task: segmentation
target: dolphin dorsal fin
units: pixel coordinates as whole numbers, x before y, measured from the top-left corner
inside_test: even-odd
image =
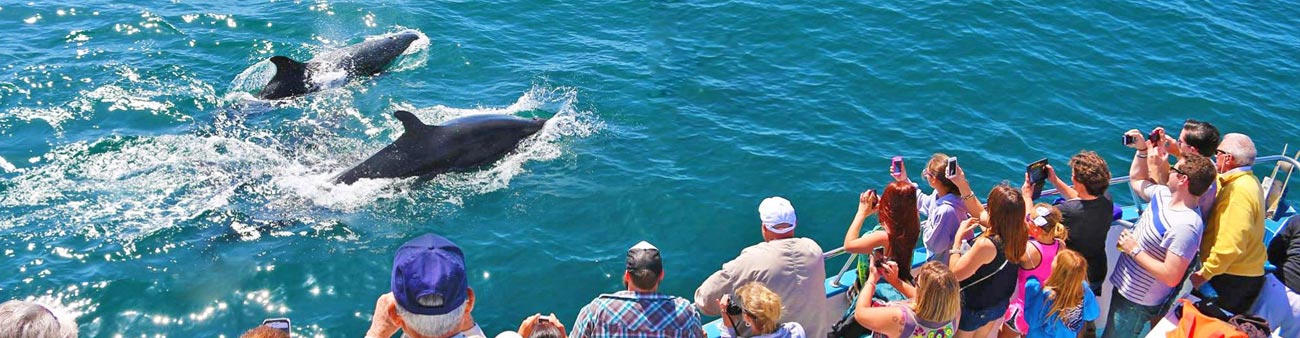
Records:
[[[277,68],[276,76],[287,75],[297,73],[301,73],[305,70],[306,66],[305,64],[294,60],[288,57],[280,55],[277,55],[270,58],[271,63]]]
[[[422,130],[429,129],[431,126],[425,124],[411,112],[403,110],[394,111],[394,117],[398,119],[401,122],[406,133],[411,133]]]

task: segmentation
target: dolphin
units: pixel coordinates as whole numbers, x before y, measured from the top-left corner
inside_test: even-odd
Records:
[[[332,180],[339,183],[351,184],[362,178],[384,178],[419,177],[429,179],[441,173],[471,171],[494,163],[513,151],[520,142],[541,130],[548,120],[539,118],[528,119],[507,115],[491,114],[467,116],[451,120],[441,125],[426,125],[413,114],[407,111],[397,111],[393,114],[403,125],[404,133],[395,141],[359,164],[338,175]]]
[[[277,100],[302,95],[321,90],[321,86],[311,81],[313,74],[343,71],[349,77],[374,75],[380,72],[393,60],[400,55],[415,41],[419,39],[419,35],[413,29],[386,35],[371,39],[320,55],[305,63],[296,61],[288,57],[279,55],[270,58],[271,63],[276,67],[276,73],[268,83],[256,96],[261,99]]]

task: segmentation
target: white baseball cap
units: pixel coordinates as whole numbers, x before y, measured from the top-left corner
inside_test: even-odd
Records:
[[[776,234],[783,234],[788,233],[794,230],[797,223],[795,211],[790,202],[782,197],[770,197],[763,200],[760,204],[758,209],[762,225],[769,231]],[[776,227],[782,224],[790,225],[786,227]]]

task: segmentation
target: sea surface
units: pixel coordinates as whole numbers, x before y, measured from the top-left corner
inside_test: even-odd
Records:
[[[83,337],[233,337],[271,317],[290,317],[297,337],[358,337],[365,333],[377,297],[389,288],[392,252],[406,240],[432,231],[463,246],[477,302],[473,316],[492,336],[534,313],[555,313],[570,325],[582,305],[601,293],[620,290],[625,249],[644,239],[661,248],[667,273],[660,291],[689,298],[702,281],[743,248],[760,241],[756,207],[763,197],[789,197],[799,213],[798,235],[814,238],[827,250],[838,247],[855,209],[858,192],[887,184],[889,158],[903,155],[914,178],[932,152],[956,155],[980,192],[1004,180],[1019,181],[1025,164],[1045,157],[1060,168],[1080,149],[1099,151],[1117,176],[1126,174],[1131,151],[1119,144],[1123,131],[1164,126],[1176,131],[1187,117],[1209,121],[1225,132],[1248,133],[1262,154],[1280,154],[1285,143],[1300,148],[1300,5],[1294,2],[1197,1],[1039,2],[999,1],[603,1],[0,1],[0,300],[34,298],[76,316]],[[482,171],[441,176],[424,185],[409,179],[366,180],[350,186],[330,183],[330,178],[394,140],[402,131],[392,112],[409,109],[429,124],[483,112],[552,119],[550,124],[515,153]],[[370,37],[410,29],[423,36],[383,74],[282,103],[259,101],[252,96],[274,72],[267,59],[279,54],[302,60]]]

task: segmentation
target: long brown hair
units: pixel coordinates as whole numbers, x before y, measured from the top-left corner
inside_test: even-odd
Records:
[[[1005,183],[996,186],[989,192],[988,199],[989,231],[984,236],[991,238],[999,238],[1003,244],[1003,250],[1007,260],[1013,263],[1020,263],[1025,253],[1028,238],[1027,231],[1024,221],[1026,213],[1024,201],[1020,192]]]
[[[936,261],[930,261],[919,267],[916,275],[915,284],[917,288],[917,296],[913,301],[913,309],[917,318],[928,322],[943,323],[955,320],[961,310],[961,298],[959,284],[955,276],[946,265]]]
[[[1044,291],[1049,293],[1048,297],[1053,300],[1053,304],[1048,314],[1049,318],[1055,314],[1059,319],[1060,314],[1079,305],[1083,302],[1084,292],[1092,292],[1084,290],[1083,285],[1088,269],[1086,260],[1078,252],[1068,249],[1063,249],[1055,256],[1050,274],[1044,285]]]
[[[915,247],[920,233],[919,215],[917,207],[916,187],[909,183],[896,181],[889,184],[884,190],[881,200],[879,217],[888,234],[888,240],[885,245],[886,253],[898,264],[900,280],[912,281],[911,264]]]

